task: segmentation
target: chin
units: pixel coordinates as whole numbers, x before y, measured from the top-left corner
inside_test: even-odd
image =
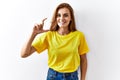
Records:
[[[64,28],[69,25],[59,25],[60,28]]]
[[[65,28],[67,26],[58,26],[61,28]]]

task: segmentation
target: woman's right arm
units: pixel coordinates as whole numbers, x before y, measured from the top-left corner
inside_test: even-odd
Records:
[[[33,33],[30,35],[30,37],[26,43],[24,45],[21,51],[21,57],[24,58],[28,57],[29,56],[33,53],[35,52],[35,48],[32,46],[31,45],[36,35]]]
[[[50,30],[43,30],[44,21],[48,18],[44,18],[46,19],[43,19],[41,24],[38,25],[38,24],[34,26],[32,33],[29,38],[28,40],[24,45],[21,51],[21,57],[24,58],[28,57],[29,56],[37,50],[31,45],[33,41],[37,34],[38,34],[49,31]]]

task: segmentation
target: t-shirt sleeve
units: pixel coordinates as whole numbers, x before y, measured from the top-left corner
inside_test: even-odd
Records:
[[[46,49],[47,49],[48,45],[47,40],[47,33],[43,33],[41,34],[36,36],[32,43],[32,45],[36,50],[39,54],[40,53]]]
[[[81,55],[85,54],[89,52],[89,50],[85,37],[83,33],[82,33],[80,37],[80,41],[79,50],[78,50],[80,55]]]

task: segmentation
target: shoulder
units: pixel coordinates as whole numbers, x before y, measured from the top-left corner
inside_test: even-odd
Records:
[[[51,31],[46,31],[48,32],[44,32],[39,34],[38,33],[36,37],[38,38],[42,36],[44,36],[45,37],[50,35],[51,33]]]
[[[54,31],[48,31],[42,34],[44,35],[48,38],[50,38],[54,36],[56,32]]]
[[[44,33],[47,35],[51,35],[55,34],[55,31],[49,31]]]
[[[54,34],[54,31],[49,31],[45,32],[38,34],[38,36],[42,36],[42,35],[46,36],[49,35]]]
[[[84,36],[84,33],[81,31],[77,31],[79,30],[75,31],[72,33],[79,36]]]

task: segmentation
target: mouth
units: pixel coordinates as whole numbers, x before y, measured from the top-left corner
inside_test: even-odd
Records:
[[[62,25],[66,24],[66,22],[59,22],[60,25]]]

